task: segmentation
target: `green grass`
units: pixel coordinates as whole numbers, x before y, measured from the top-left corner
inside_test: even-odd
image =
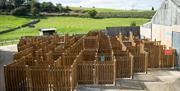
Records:
[[[7,15],[0,15],[0,31],[11,28],[14,28],[23,24],[30,22],[32,20],[30,18],[26,18],[18,17]]]
[[[38,31],[37,31],[33,29],[27,28],[24,28],[11,32],[5,34],[1,34],[0,37],[0,41],[12,39],[17,39],[21,37],[22,36],[33,36],[38,35]]]
[[[144,11],[148,11],[148,10],[118,10],[118,9],[108,9],[108,8],[80,8],[80,7],[70,7],[70,9],[72,9],[72,10],[96,10],[97,12],[144,12]],[[150,10],[149,10],[150,11]]]
[[[136,25],[140,25],[145,23],[149,20],[148,19],[136,18],[109,18],[99,19],[85,18],[69,17],[48,17],[48,19],[42,19],[41,22],[36,25],[36,27],[37,29],[42,28],[49,28],[53,27],[57,28],[58,32],[63,33],[86,33],[90,30],[92,30],[105,29],[106,27],[119,26],[129,26],[131,22],[135,21],[138,24]]]
[[[0,35],[0,40],[4,40],[8,39],[19,38],[22,36],[29,36],[38,35],[39,31],[37,31],[41,28],[57,28],[57,32],[61,34],[67,33],[72,34],[82,33],[86,33],[91,30],[95,30],[104,29],[107,27],[120,26],[128,26],[134,21],[138,24],[136,25],[141,25],[149,21],[149,19],[139,18],[111,18],[97,19],[87,18],[69,17],[47,17],[47,19],[41,19],[41,20],[37,25],[36,23],[35,28],[24,28],[8,33]],[[15,20],[14,23],[16,23]]]

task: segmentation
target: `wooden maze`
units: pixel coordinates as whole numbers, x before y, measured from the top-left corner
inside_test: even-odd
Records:
[[[149,68],[167,68],[174,67],[175,63],[175,52],[173,48],[173,55],[164,55],[164,46],[160,45],[160,42],[155,41],[141,40],[135,39],[131,32],[128,38],[121,35],[112,37],[107,36],[100,32],[90,32],[86,35],[79,35],[67,36],[69,35],[61,36],[56,36],[58,35],[47,37],[23,37],[20,41],[18,45],[18,53],[15,53],[13,63],[8,65],[4,66],[5,81],[6,87],[6,91],[70,91],[75,90],[78,84],[116,84],[116,79],[121,78],[132,78],[135,73],[146,73]]]

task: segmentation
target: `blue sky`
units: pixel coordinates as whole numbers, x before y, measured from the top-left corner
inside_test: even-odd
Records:
[[[136,9],[151,9],[152,6],[156,8],[154,9],[158,9],[160,7],[162,0],[38,0],[41,2],[45,1],[46,2],[61,3],[65,6],[75,6],[80,7],[78,6],[86,7],[90,7],[94,6],[98,8],[105,8],[120,9],[133,9],[131,8]]]

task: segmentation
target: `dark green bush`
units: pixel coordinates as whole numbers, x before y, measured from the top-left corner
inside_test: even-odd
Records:
[[[95,10],[89,10],[88,13],[90,17],[94,18],[96,16],[98,12]]]
[[[131,22],[130,26],[136,26],[136,22],[132,21],[134,22]]]
[[[25,7],[23,6],[16,8],[11,12],[13,16],[14,15],[17,16],[21,16],[28,15],[29,10]]]

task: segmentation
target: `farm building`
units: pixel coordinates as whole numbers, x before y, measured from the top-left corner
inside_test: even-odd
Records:
[[[172,47],[177,49],[177,55],[178,53],[177,59],[178,57],[179,68],[180,66],[180,0],[164,0],[162,3],[161,7],[159,9],[153,17],[151,21],[151,22],[148,23],[143,25],[141,28],[141,38],[148,38],[154,40],[161,41],[162,43],[163,44],[168,46],[166,47]]]
[[[38,31],[40,31],[40,35],[49,36],[50,35],[54,35],[56,32],[56,28],[51,28],[47,29],[43,28]]]
[[[118,27],[107,27],[105,31],[105,33],[109,36],[115,36],[119,35],[120,32],[122,35],[128,36],[129,32],[132,32],[134,36],[138,37],[139,39],[140,35],[140,26],[122,26]]]

